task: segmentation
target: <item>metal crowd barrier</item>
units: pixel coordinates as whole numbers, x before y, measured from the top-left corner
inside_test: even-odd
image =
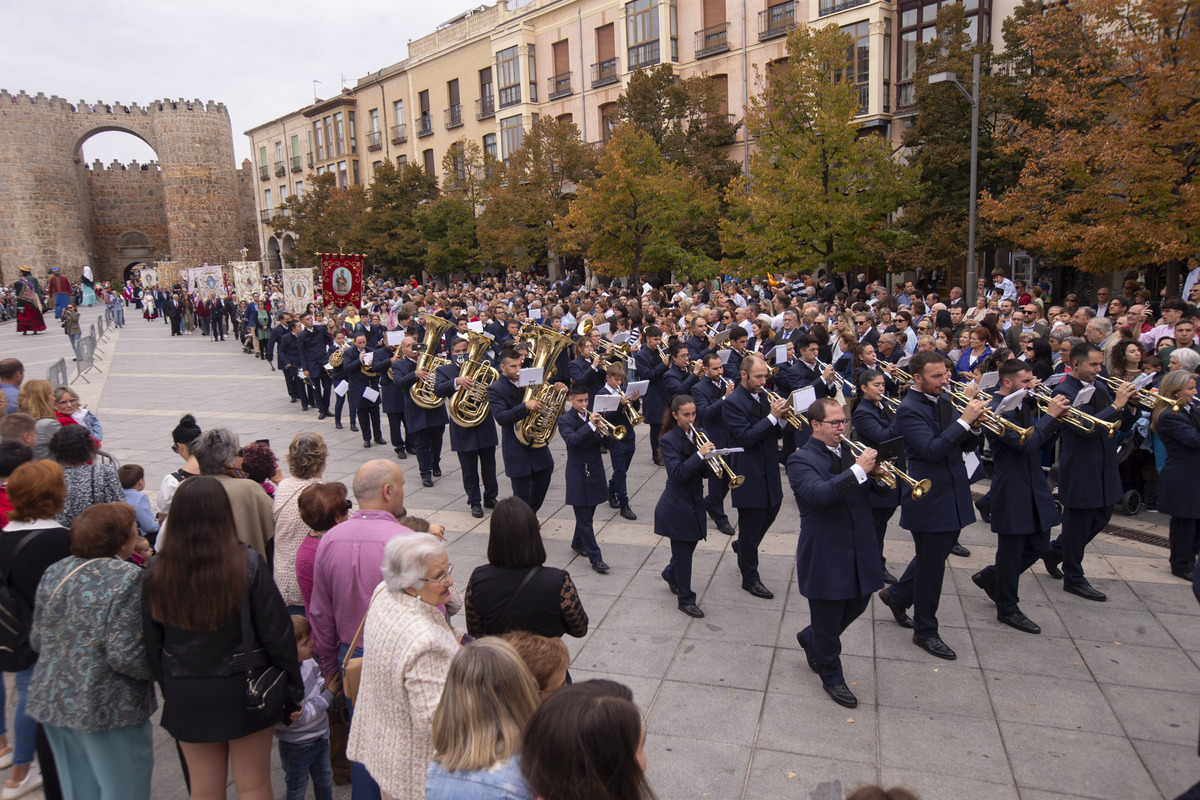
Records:
[[[60,359],[47,369],[46,379],[53,387],[64,386],[68,385],[67,368],[66,369],[65,359]]]
[[[85,373],[93,369],[100,371],[95,365],[96,340],[93,325],[93,328],[89,335],[80,339],[77,347],[78,353],[76,364],[77,368],[77,378],[82,378],[85,382],[89,382],[84,376]]]

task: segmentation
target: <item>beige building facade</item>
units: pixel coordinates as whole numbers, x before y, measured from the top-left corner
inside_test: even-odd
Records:
[[[878,129],[895,142],[914,110],[915,43],[932,40],[937,10],[951,0],[635,0],[512,0],[469,10],[408,45],[409,58],[359,79],[352,89],[247,131],[259,180],[256,195],[264,259],[271,269],[297,244],[279,207],[287,196],[303,193],[307,176],[333,170],[342,186],[367,183],[380,162],[415,163],[440,180],[444,153],[463,136],[505,160],[535,120],[544,115],[576,124],[586,142],[607,140],[621,91],[633,70],[671,62],[680,76],[706,75],[722,88],[726,113],[739,120],[769,65],[786,56],[786,33],[796,26],[836,25],[852,36],[847,75],[859,88],[861,126]],[[999,43],[1001,21],[1012,12],[1016,0],[963,0],[974,36]],[[742,129],[730,154],[742,160],[752,145]]]

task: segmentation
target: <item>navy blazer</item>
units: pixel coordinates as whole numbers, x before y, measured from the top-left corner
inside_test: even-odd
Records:
[[[355,324],[353,334],[356,339],[360,334],[366,337],[366,346],[368,350],[373,350],[379,347],[384,337],[384,331],[381,325],[372,325],[366,324],[361,321]]]
[[[1023,445],[1018,434],[1010,429],[1000,438],[985,428],[985,434],[990,443],[995,467],[991,484],[991,528],[994,533],[1005,535],[1028,535],[1047,531],[1059,522],[1058,512],[1042,466],[1042,449],[1051,443],[1060,430],[1061,422],[1043,413],[1034,426],[1034,431]],[[1031,418],[1022,406],[1004,413],[1004,418],[1023,428],[1031,425]],[[989,405],[994,411],[1005,397],[997,394]]]
[[[889,408],[877,406],[873,403],[861,398],[852,412],[855,439],[865,446],[878,450],[882,443],[896,438],[899,434],[895,425],[895,417]],[[902,492],[909,492],[907,485],[898,480],[896,488],[885,493],[872,493],[870,500],[873,508],[895,509],[900,505]],[[907,471],[905,460],[902,455],[894,461],[897,468]]]
[[[290,366],[297,369],[301,369],[301,349],[299,337],[289,332],[281,337],[279,343],[279,367],[285,367]]]
[[[1176,413],[1168,408],[1161,413],[1156,423],[1156,432],[1166,450],[1166,460],[1159,474],[1159,513],[1188,520],[1200,518],[1200,494],[1196,486],[1196,477],[1200,472],[1200,420],[1194,403],[1188,408]]]
[[[267,348],[267,360],[271,361],[275,360],[276,347],[281,345],[281,340],[290,332],[281,323],[272,327],[269,334]],[[283,353],[281,351],[278,357],[277,368],[283,368],[285,364]],[[182,312],[182,304],[178,309]]]
[[[696,424],[716,446],[722,448],[728,446],[728,436],[723,414],[723,404],[726,396],[724,386],[719,386],[709,379],[705,377],[692,387],[691,394],[696,404]]]
[[[729,357],[722,369],[724,377],[736,383],[740,382],[741,364],[744,354],[737,351],[731,348]],[[744,352],[748,353],[751,351],[747,350]]]
[[[964,461],[964,454],[975,450],[980,438],[958,423],[959,412],[951,411],[949,424],[943,428],[936,405],[918,391],[910,390],[900,404],[895,419],[896,430],[904,439],[908,474],[916,480],[929,479],[932,485],[930,490],[921,500],[913,500],[910,493],[902,493],[900,526],[911,531],[934,532],[956,532],[975,521],[969,478]]]
[[[382,371],[380,379],[381,403],[381,409],[383,413],[392,414],[404,414],[406,406],[405,396],[408,392],[401,388],[397,378],[413,368],[413,362],[407,358],[391,363],[392,354],[384,350],[381,354],[378,350],[375,358],[379,364],[381,358],[388,361],[391,365],[392,378],[388,378],[386,369]]]
[[[660,425],[667,406],[665,393],[664,378],[669,366],[664,363],[658,350],[644,346],[635,353],[636,374],[639,381],[650,381],[642,400],[642,412],[649,425]]]
[[[524,389],[517,387],[502,376],[489,385],[488,396],[491,414],[501,429],[501,441],[505,472],[510,477],[529,477],[532,473],[555,467],[549,446],[537,448],[526,447],[515,434],[514,426],[530,414],[524,403]]]
[[[1065,424],[1062,429],[1059,469],[1059,499],[1066,508],[1090,509],[1114,506],[1123,497],[1123,491],[1118,470],[1116,437],[1110,437],[1101,428],[1087,433],[1072,424]],[[1094,396],[1080,408],[1090,415],[1106,421],[1121,419],[1123,425],[1131,425],[1135,416],[1126,409],[1113,408],[1113,396],[1102,382],[1096,380]],[[1069,373],[1053,390],[1053,395],[1064,395],[1073,401],[1083,387],[1082,382]]]
[[[625,426],[627,435],[619,441],[623,446],[634,447],[636,440],[636,428],[629,424],[629,420],[626,414],[624,404],[616,410],[602,414],[603,418],[615,426]],[[611,394],[606,385],[599,388],[596,396],[602,396]],[[631,403],[636,410],[640,405],[640,399]],[[594,399],[589,408],[594,408]]]
[[[869,344],[877,348],[879,337],[879,333],[877,329],[874,325],[869,325],[866,333],[859,336],[859,343]]]
[[[796,341],[803,332],[799,326],[798,326],[789,333],[781,327],[781,328],[775,331],[775,338],[772,346],[785,346],[789,341],[795,346]]]
[[[782,484],[779,467],[779,439],[783,433],[778,425],[772,423],[760,405],[760,401],[740,385],[721,404],[728,440],[743,448],[744,452],[732,455],[731,468],[746,479],[740,486],[731,490],[732,504],[734,508],[763,508],[778,507],[782,502]]]
[[[690,335],[684,342],[688,350],[689,356],[689,361],[698,359],[709,352],[711,348],[709,338]]]
[[[304,370],[308,371],[311,377],[315,379],[324,374],[323,364],[327,363],[328,346],[333,340],[324,326],[315,325],[310,329],[302,330],[299,338],[300,356],[299,366]]]
[[[449,419],[444,402],[433,409],[428,409],[418,404],[412,397],[411,389],[417,382],[416,363],[407,358],[393,367],[393,381],[403,397],[404,407],[405,425],[408,431],[412,432],[443,427],[448,424]],[[386,356],[390,358],[390,354],[384,347],[376,351],[375,359],[376,363],[380,362],[381,357]]]
[[[838,391],[838,384],[826,385],[821,379],[822,371],[815,366],[810,366],[798,357],[794,364],[781,372],[787,374],[784,380],[789,394],[803,388],[812,387],[817,398],[836,398]],[[796,447],[802,447],[811,435],[811,429],[807,426],[795,432]]]
[[[608,497],[607,481],[601,449],[602,445],[612,443],[612,439],[598,430],[593,430],[573,409],[569,408],[557,420],[558,431],[566,445],[567,462],[565,473],[565,503],[572,506],[595,507],[606,501]]]
[[[851,468],[856,460],[850,448],[843,444],[840,461],[819,439],[811,439],[787,459],[787,474],[801,518],[796,555],[798,589],[805,598],[827,600],[844,600],[866,596],[883,587],[881,556],[870,511],[869,496],[875,491],[887,491],[869,478],[861,484]]]
[[[589,399],[589,409],[596,394],[605,383],[606,373],[604,368],[594,369],[592,365],[592,360],[581,357],[569,361],[570,382],[577,382],[582,383],[588,387]]]
[[[692,372],[683,370],[673,365],[667,369],[663,379],[663,384],[666,407],[669,407],[671,399],[678,394],[690,394],[691,390],[699,380],[699,376]],[[664,416],[660,415],[656,422],[661,422]]]
[[[379,404],[379,398],[372,402],[366,402],[363,397],[363,392],[368,386],[376,391],[380,391],[380,378],[378,374],[367,375],[362,372],[361,356],[356,347],[349,347],[345,353],[343,363],[343,369],[346,379],[349,383],[347,398],[352,410],[356,410],[361,407],[370,407]]]
[[[458,425],[453,418],[449,418],[451,450],[455,452],[467,452],[496,447],[499,442],[489,404],[488,412],[482,421],[477,425],[469,428]],[[438,367],[436,374],[434,393],[440,397],[449,398],[454,394],[457,388],[455,381],[460,372],[460,366],[452,363]]]
[[[707,524],[704,496],[705,479],[713,474],[699,454],[696,447],[681,428],[675,427],[659,439],[660,453],[665,464],[666,482],[654,512],[654,532],[677,541],[696,542],[707,538]]]

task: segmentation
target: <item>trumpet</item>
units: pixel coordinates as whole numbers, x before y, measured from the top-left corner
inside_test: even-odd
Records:
[[[857,394],[857,387],[847,378],[834,370],[834,375],[835,379],[841,388],[852,396]],[[831,366],[817,358],[816,363],[817,367],[822,373]]]
[[[716,336],[722,331],[718,331],[714,326],[708,325],[706,331],[706,335],[710,341],[716,338]],[[730,346],[728,337],[718,345],[718,349],[731,347]]]
[[[638,410],[634,408],[632,402],[624,399],[621,406],[630,427],[635,427],[645,422],[644,417]]]
[[[790,406],[785,409],[782,419],[798,430],[809,423],[805,416],[794,411]],[[770,404],[782,399],[777,393],[764,389],[767,398]]]
[[[1078,409],[1072,407],[1059,419],[1062,423],[1072,425],[1084,432],[1091,433],[1099,428],[1105,431],[1111,439],[1121,427],[1121,420],[1105,421]],[[1048,391],[1042,391],[1040,386],[1038,391],[1029,394],[1044,413],[1047,409],[1052,396]]]
[[[627,434],[627,430],[625,426],[615,425],[601,416],[596,428],[606,435],[618,440],[623,440]]]
[[[884,373],[895,379],[900,383],[913,383],[914,381],[912,374],[893,364],[888,363],[888,368],[879,367]],[[877,361],[877,364],[886,363]]]
[[[1161,402],[1171,405],[1173,410],[1179,411],[1179,403],[1175,401],[1169,401],[1154,392],[1140,387],[1135,394],[1136,404],[1144,409],[1152,411],[1156,409]],[[1096,377],[1107,385],[1115,392],[1124,382],[1109,376],[1099,375]]]
[[[876,468],[881,474],[879,480],[890,489],[895,489],[899,480],[905,483],[910,487],[912,500],[919,500],[926,496],[932,487],[932,482],[928,479],[916,480],[888,461],[877,461]],[[867,447],[842,435],[841,440],[848,445],[851,450],[856,456],[860,456]]]
[[[1033,426],[1023,428],[991,410],[986,408],[977,421],[978,425],[1001,438],[1009,432],[1017,433],[1021,444],[1025,443],[1035,430]],[[961,412],[972,399],[962,392],[951,388],[946,391],[951,403]],[[987,399],[987,397],[981,392],[976,399]]]
[[[601,338],[597,346],[597,352],[601,353],[607,360],[625,362],[629,356],[629,347],[626,343],[619,344],[615,344],[606,339]]]
[[[728,479],[730,489],[736,488],[744,482],[745,476],[736,474],[722,456],[714,456],[705,462],[718,478]],[[693,427],[697,448],[711,441],[698,427]]]

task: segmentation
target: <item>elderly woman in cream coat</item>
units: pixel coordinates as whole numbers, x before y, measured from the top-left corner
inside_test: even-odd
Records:
[[[385,798],[396,800],[424,800],[427,767],[434,754],[431,723],[442,693],[451,660],[459,648],[462,634],[450,628],[442,609],[451,599],[451,566],[443,542],[429,534],[414,533],[397,536],[385,545],[383,570],[384,582],[376,589],[367,614],[363,637],[364,659],[348,746],[349,759],[363,764],[379,786]]]

